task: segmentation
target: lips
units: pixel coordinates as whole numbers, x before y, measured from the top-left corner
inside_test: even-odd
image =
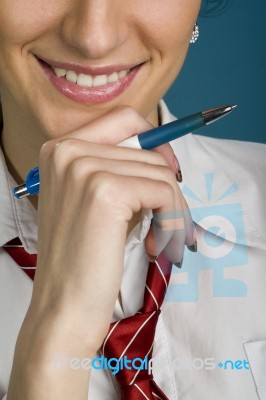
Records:
[[[61,94],[75,101],[87,104],[100,104],[111,100],[123,93],[130,85],[140,70],[144,63],[133,66],[127,65],[111,66],[107,66],[95,68],[89,68],[72,64],[54,63],[49,63],[38,58],[39,63],[53,85]]]

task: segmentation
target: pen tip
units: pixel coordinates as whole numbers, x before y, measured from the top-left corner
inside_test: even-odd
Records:
[[[205,123],[205,125],[207,125],[219,119],[232,112],[237,106],[238,105],[226,105],[228,106],[220,107],[208,110],[202,113]]]

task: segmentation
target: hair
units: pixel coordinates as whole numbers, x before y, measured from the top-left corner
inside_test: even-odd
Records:
[[[201,17],[218,16],[224,12],[227,7],[229,3],[229,0],[203,0],[202,3],[201,7],[200,14]]]

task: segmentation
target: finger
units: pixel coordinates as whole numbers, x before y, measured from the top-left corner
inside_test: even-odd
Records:
[[[154,151],[162,155],[165,159],[167,163],[173,172],[176,174],[179,169],[180,171],[180,165],[178,160],[174,153],[174,152],[170,144],[168,143],[165,144],[160,146],[159,146],[154,149]]]
[[[168,167],[164,166],[160,166],[141,161],[129,160],[103,159],[92,156],[82,156],[74,159],[67,167],[64,171],[63,178],[68,182],[69,180],[78,182],[80,176],[88,178],[95,173],[107,171],[114,174],[122,176],[140,178],[145,178],[154,180],[156,182],[162,181],[168,183],[172,188],[175,197],[176,195],[177,189],[174,175]],[[73,175],[68,176],[69,172]],[[137,193],[134,193],[136,198]]]
[[[53,164],[58,173],[63,172],[67,165],[68,165],[76,159],[82,157],[90,157],[102,159],[107,159],[131,161],[137,161],[149,164],[164,166],[168,166],[165,158],[158,153],[151,151],[139,149],[131,149],[127,147],[123,148],[117,146],[97,144],[78,139],[68,138],[70,139],[64,139],[59,142],[53,144],[53,147],[42,149],[41,156],[45,161],[48,157],[50,159],[48,163],[44,161],[49,165]]]
[[[151,228],[146,238],[146,250],[150,257],[157,257],[164,248],[166,250],[168,258],[173,262],[178,262],[182,253],[183,255],[185,239],[185,232],[186,228],[184,215],[183,204],[181,200],[182,195],[175,179],[172,183],[175,194],[175,207],[167,213],[161,214],[154,214]]]
[[[94,143],[105,144],[117,144],[129,137],[140,134],[153,128],[155,128],[142,117],[132,108],[126,106],[122,106],[112,110],[104,116],[93,121],[90,125],[90,133],[86,126],[73,133],[65,137],[73,137],[94,142]],[[180,171],[180,165],[176,157],[172,148],[169,143],[156,147],[154,151],[162,155],[171,169],[176,174],[179,169]],[[106,132],[106,126],[108,126],[108,132]]]
[[[182,264],[185,243],[192,252],[196,251],[197,247],[195,235],[195,228],[191,216],[190,211],[185,200],[182,195],[180,192],[179,203],[182,207],[171,212],[159,215],[155,215],[150,231],[147,236],[146,250],[150,257],[157,257],[161,252],[163,250],[166,257],[175,264]],[[176,205],[177,209],[178,205]]]
[[[118,175],[112,172],[102,171],[98,171],[90,175],[82,174],[82,178],[84,189],[84,201],[86,204],[87,198],[90,203],[96,200],[98,211],[110,216],[112,220],[124,221],[126,219],[120,217],[121,214],[125,214],[126,209],[127,223],[132,218],[133,214],[143,209],[153,209],[155,213],[166,213],[173,209],[175,204],[175,194],[172,185],[165,181],[156,180],[144,177],[123,175]],[[73,180],[75,183],[75,174],[73,174]],[[103,185],[101,187],[101,181],[103,181]],[[92,188],[94,192],[92,195]],[[99,186],[99,192],[97,189]],[[110,213],[111,206],[111,215]]]
[[[84,126],[72,133],[65,136],[65,138],[75,138],[101,144],[111,144],[115,145],[130,137],[149,130],[154,127],[132,108],[128,106],[119,106],[93,121],[88,125]]]
[[[177,264],[181,262],[183,257],[185,243],[191,251],[196,251],[195,234],[195,229],[189,208],[178,185],[176,183],[176,193],[175,210],[174,210],[166,215],[158,215],[153,219],[153,223],[146,239],[146,250],[151,258],[158,256],[163,249],[165,254],[169,260]]]
[[[132,108],[125,106],[121,106],[112,110],[106,114],[94,120],[88,125],[84,126],[68,135],[64,136],[64,139],[68,139],[73,138],[100,144],[117,144],[127,138],[147,131],[154,127],[149,123]],[[171,144],[165,144],[154,149],[155,152],[162,155],[171,169],[175,174],[180,168],[179,163],[170,145]],[[43,147],[49,149],[62,140],[62,138],[57,138],[46,143]]]
[[[71,190],[72,190],[79,180],[84,181],[84,177],[88,178],[96,173],[107,171],[118,176],[123,176],[127,178],[133,177],[153,180],[155,184],[162,182],[168,183],[172,187],[173,197],[173,204],[176,206],[177,187],[174,175],[169,168],[164,166],[152,165],[145,162],[128,161],[124,161],[108,159],[102,159],[91,157],[81,157],[74,160],[72,164],[65,170],[64,177],[67,182],[75,182],[75,184],[70,184]],[[156,242],[156,249],[148,249],[149,252],[158,255],[162,248],[164,248],[170,239],[172,231],[169,227],[169,221],[171,223],[169,216],[173,219],[171,216],[173,208],[171,208],[167,212],[155,213],[155,221],[157,215],[163,215],[167,217],[163,219],[157,218],[155,232],[155,238],[150,239],[150,246],[154,246]],[[179,240],[175,239],[175,243],[178,243],[178,253],[177,249],[171,250],[170,260],[174,262],[179,259],[179,254],[182,250],[184,246],[184,232],[183,212],[181,208],[181,216],[179,219],[182,225],[179,229],[179,233],[175,233],[176,236],[180,235]],[[131,187],[131,198],[137,198],[138,192],[132,191]],[[141,191],[146,191],[148,187],[144,187]],[[123,192],[127,189],[123,186]],[[153,196],[153,192],[151,192],[150,196]],[[156,191],[159,189],[156,186]]]
[[[194,251],[196,251],[197,244],[196,231],[194,223],[192,219],[191,213],[187,203],[183,195],[181,193],[181,199],[183,206],[185,220],[186,230],[186,236],[185,243],[189,249],[189,250]]]
[[[154,216],[150,230],[146,238],[146,250],[150,257],[156,257],[163,251],[165,255],[170,261],[174,263],[178,263],[183,257],[186,233],[185,229],[184,214],[182,209],[180,210],[173,210],[166,213],[154,214]]]
[[[178,266],[181,267],[183,258],[184,250],[184,245],[187,245],[188,249],[193,252],[197,251],[196,231],[189,208],[185,199],[178,186],[179,192],[179,198],[178,202],[182,204],[182,212],[179,213],[181,218],[183,218],[183,225],[184,231],[179,223],[179,229],[177,224],[174,219],[168,222],[169,229],[173,229],[172,234],[169,240],[164,249],[164,254],[173,262]]]

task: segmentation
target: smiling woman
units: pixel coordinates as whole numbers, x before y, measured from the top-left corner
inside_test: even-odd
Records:
[[[123,140],[174,120],[162,99],[182,68],[189,47],[196,37],[195,26],[199,12],[218,12],[226,3],[222,1],[178,0],[74,0],[63,1],[0,0],[0,87],[3,121],[0,161],[0,293],[4,301],[0,301],[0,396],[8,400],[87,399],[161,400],[233,399],[235,395],[244,400],[255,400],[256,390],[249,368],[236,377],[207,367],[202,371],[174,368],[178,359],[229,358],[246,358],[242,342],[266,338],[266,317],[254,318],[258,298],[265,300],[263,258],[265,254],[265,230],[261,215],[263,204],[257,189],[265,163],[263,146],[252,144],[248,149],[242,143],[222,141],[189,135],[150,151],[116,146]],[[41,183],[40,196],[14,200],[11,194],[11,187],[22,181],[35,164],[39,166]],[[91,368],[91,360],[95,357],[106,366],[112,359],[120,362],[116,379],[108,368]],[[234,270],[229,284],[223,277],[222,267],[252,264],[252,275],[249,268]],[[197,279],[201,269],[212,270],[214,275],[213,298],[207,277]],[[198,211],[197,201],[206,198],[205,183],[209,197],[208,211]],[[174,274],[183,265],[182,271],[190,274],[192,284],[182,285],[184,276]],[[231,207],[222,193],[232,194],[238,207]],[[252,183],[252,200],[246,197],[246,182]],[[146,368],[139,368],[135,360],[140,360]],[[188,206],[193,209],[193,222]]]
[[[151,122],[156,123],[157,115],[156,107],[157,101],[168,88],[179,71],[184,60],[200,4],[197,0],[192,7],[190,1],[183,1],[179,4],[172,0],[163,9],[158,2],[147,1],[144,9],[143,3],[129,5],[121,2],[105,4],[100,7],[94,2],[70,2],[67,8],[55,3],[44,9],[37,3],[33,8],[31,2],[14,1],[9,3],[3,2],[0,7],[4,10],[1,30],[6,40],[1,50],[2,66],[5,85],[12,84],[12,94],[27,113],[31,109],[35,117],[45,119],[39,123],[45,126],[45,134],[50,137],[59,135],[67,133],[118,105],[125,104],[132,106]],[[68,110],[74,106],[66,99],[62,98],[55,107],[54,98],[60,96],[47,82],[46,77],[41,74],[38,67],[43,65],[39,60],[47,61],[51,67],[59,66],[76,73],[89,71],[93,76],[105,73],[104,69],[109,69],[108,73],[116,72],[142,64],[141,69],[128,88],[126,84],[119,85],[119,91],[115,90],[110,103],[94,108],[94,100],[90,102],[90,107],[84,107],[84,101],[79,101],[70,117]],[[96,103],[104,103],[105,91],[99,91]],[[58,121],[58,111],[65,116],[64,123]],[[66,93],[73,93],[67,87],[57,84]],[[3,86],[2,91],[3,102],[6,91]],[[15,73],[17,77],[16,84],[13,79]],[[75,98],[79,96],[75,87]],[[146,104],[149,97],[154,100]],[[49,108],[52,100],[53,112]],[[52,125],[56,118],[56,128]],[[42,106],[42,115],[38,112]],[[8,68],[4,61],[8,61]],[[31,84],[34,76],[34,85]],[[26,18],[21,18],[22,13]],[[83,93],[85,89],[79,89]]]

